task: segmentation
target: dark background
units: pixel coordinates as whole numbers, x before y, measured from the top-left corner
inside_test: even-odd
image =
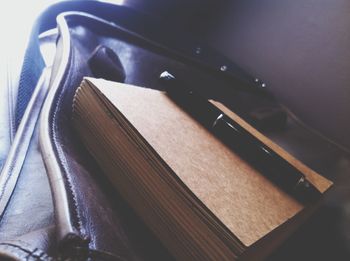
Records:
[[[350,90],[349,86],[350,78],[350,2],[346,0],[253,0],[249,1],[205,0],[127,0],[123,3],[149,14],[155,15],[163,21],[165,31],[168,26],[175,26],[191,33],[216,49],[252,75],[264,80],[269,88],[277,97],[285,105],[303,121],[315,130],[342,146],[350,148]]]

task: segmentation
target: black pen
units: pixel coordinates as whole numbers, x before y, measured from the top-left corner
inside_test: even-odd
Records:
[[[183,82],[181,82],[168,72],[164,71],[160,76],[160,80],[168,95],[175,103],[181,107],[195,119],[208,129],[226,145],[229,147],[243,159],[258,170],[270,180],[280,187],[280,188],[296,197],[299,201],[307,203],[318,198],[321,194],[314,185],[308,181],[304,174],[302,173],[277,153],[266,145],[229,117],[217,107],[201,96]]]

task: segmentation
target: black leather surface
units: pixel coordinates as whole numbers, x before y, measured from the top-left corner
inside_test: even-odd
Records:
[[[53,208],[52,203],[51,192],[39,147],[38,138],[38,131],[36,130],[32,139],[30,147],[15,190],[5,212],[1,218],[0,225],[0,236],[1,240],[9,240],[41,229],[44,234],[52,234],[50,227],[54,225]],[[43,244],[43,249],[46,250],[48,249]],[[49,232],[44,231],[44,229],[48,228]]]
[[[15,93],[15,85],[4,85],[3,91],[8,91],[8,95],[1,95],[1,103],[3,107],[8,109],[2,111],[4,114],[2,118],[0,146],[3,152],[15,151],[12,155],[17,155],[26,160],[17,160],[9,161],[8,154],[2,154],[0,159],[7,163],[10,162],[9,168],[4,167],[7,164],[1,164],[1,182],[0,195],[1,207],[0,230],[0,259],[9,258],[15,259],[26,258],[30,260],[40,254],[45,258],[44,252],[50,252],[54,249],[55,239],[53,241],[55,230],[51,228],[55,225],[53,214],[53,209],[51,192],[42,158],[39,147],[38,139],[37,116],[40,111],[40,102],[35,104],[35,109],[31,108],[31,115],[25,117],[25,120],[30,119],[32,124],[21,129],[21,137],[19,140],[13,131],[14,115],[11,111],[15,107],[13,95],[9,95],[9,93]],[[16,184],[16,188],[13,193],[12,183]],[[46,88],[49,82],[42,82]],[[45,97],[43,93],[39,97],[43,100]],[[20,146],[24,144],[24,148],[19,149],[18,145]],[[17,171],[19,171],[19,177],[17,180]],[[35,130],[33,135],[31,127]],[[11,150],[9,146],[11,142]]]

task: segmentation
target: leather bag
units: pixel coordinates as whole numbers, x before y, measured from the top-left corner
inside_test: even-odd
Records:
[[[70,124],[72,99],[76,89],[84,76],[89,76],[128,83],[162,90],[158,82],[159,73],[168,69],[202,88],[203,95],[221,101],[264,132],[268,136],[335,183],[335,187],[327,196],[320,210],[289,240],[269,258],[277,260],[290,258],[302,260],[346,255],[348,243],[347,232],[340,228],[349,218],[345,208],[348,201],[349,179],[348,175],[350,159],[348,152],[310,130],[284,109],[272,96],[261,88],[262,82],[258,82],[224,57],[209,49],[202,53],[190,37],[174,30],[164,32],[164,28],[151,18],[130,9],[105,3],[78,1],[53,5],[40,16],[34,28],[24,61],[18,85],[9,85],[3,90],[5,106],[1,113],[2,130],[1,143],[0,209],[1,213],[0,232],[0,259],[21,260],[172,260],[171,255],[107,181],[96,163],[84,148]],[[45,54],[45,48],[55,48],[55,58]],[[318,248],[328,245],[322,251]]]

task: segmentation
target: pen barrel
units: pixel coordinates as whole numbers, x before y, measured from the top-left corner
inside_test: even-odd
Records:
[[[217,137],[235,153],[266,177],[288,192],[293,193],[297,187],[298,183],[304,178],[304,175],[288,162],[272,150],[230,118],[225,115],[218,120],[212,130],[213,134]]]

